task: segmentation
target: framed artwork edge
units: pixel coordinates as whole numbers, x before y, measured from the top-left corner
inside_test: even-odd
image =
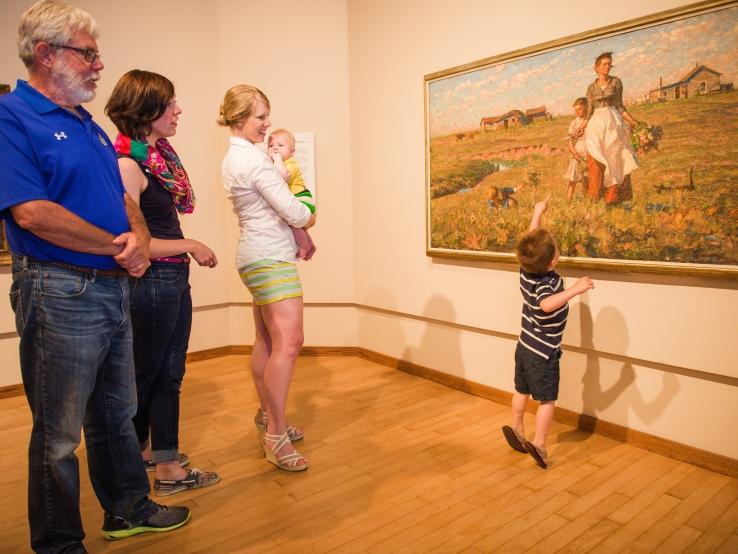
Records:
[[[738,0],[706,0],[690,4],[567,36],[427,74],[423,78],[424,101],[425,193],[426,257],[518,265],[514,253],[481,252],[435,247],[431,246],[431,197],[430,138],[429,121],[430,117],[429,82],[453,75],[457,75],[481,69],[502,62],[510,62],[566,46],[574,46],[595,38],[599,39],[636,29],[640,29],[725,8],[738,6]],[[738,265],[719,265],[657,261],[613,260],[598,258],[575,258],[562,256],[556,268],[587,269],[607,272],[637,274],[651,274],[731,280],[738,280]]]
[[[636,274],[656,274],[689,277],[699,277],[717,279],[735,280],[738,273],[738,266],[712,266],[704,264],[697,264],[619,260],[615,262],[603,259],[570,258],[562,256],[557,264],[557,268]],[[432,250],[426,247],[426,256],[433,258],[452,259],[485,263],[500,263],[514,265],[518,264],[515,254],[485,252],[471,253],[467,251],[437,248]]]
[[[686,5],[598,28],[571,35],[486,58],[428,74],[424,76],[424,83],[453,74],[461,73],[476,69],[502,61],[515,61],[516,59],[558,48],[564,45],[571,45],[595,38],[603,38],[609,35],[622,32],[652,24],[664,23],[674,18],[681,18],[703,12],[712,9],[735,4],[737,0],[704,0],[704,1]]]

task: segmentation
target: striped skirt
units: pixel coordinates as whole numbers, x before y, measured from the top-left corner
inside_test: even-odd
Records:
[[[285,299],[303,296],[301,284],[296,264],[269,259],[263,259],[238,269],[241,279],[247,287],[252,295],[256,305],[264,305],[280,301]]]

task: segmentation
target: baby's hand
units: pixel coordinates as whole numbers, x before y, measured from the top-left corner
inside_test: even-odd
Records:
[[[580,294],[594,288],[594,284],[590,277],[584,276],[577,280],[573,287],[578,294]]]

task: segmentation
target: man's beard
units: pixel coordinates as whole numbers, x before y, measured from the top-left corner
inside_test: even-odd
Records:
[[[85,85],[89,79],[100,77],[96,71],[91,70],[82,76],[62,60],[57,59],[52,70],[54,77],[54,83],[60,96],[64,97],[70,106],[73,106],[92,101],[96,95],[96,89],[87,89]]]

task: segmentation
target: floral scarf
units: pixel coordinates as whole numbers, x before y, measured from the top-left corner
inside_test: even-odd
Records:
[[[159,139],[153,147],[147,143],[135,140],[119,132],[114,145],[116,152],[141,162],[152,173],[162,186],[172,194],[177,211],[182,214],[192,213],[194,211],[195,197],[189,178],[176,153],[166,138]]]

